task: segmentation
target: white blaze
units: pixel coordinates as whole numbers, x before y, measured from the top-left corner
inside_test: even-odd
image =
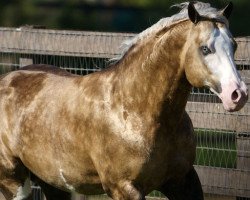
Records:
[[[218,81],[216,88],[213,87],[213,83],[209,83],[209,80],[205,80],[205,85],[209,86],[211,91],[212,91],[220,97],[223,103],[224,108],[229,111],[234,111],[238,110],[243,107],[247,100],[247,88],[245,84],[241,79],[237,71],[236,66],[234,61],[233,40],[231,34],[225,26],[221,27],[215,28],[211,35],[206,45],[208,46],[212,53],[204,56],[205,61],[207,66],[212,74],[213,80]]]
[[[219,80],[222,85],[227,84],[228,81],[232,81],[236,83],[240,83],[242,81],[241,80],[236,69],[233,52],[232,39],[230,38],[230,34],[226,28],[222,27],[223,28],[215,28],[213,34],[212,32],[211,37],[208,42],[208,47],[212,50],[212,54],[205,56],[205,58],[207,65],[211,71]]]

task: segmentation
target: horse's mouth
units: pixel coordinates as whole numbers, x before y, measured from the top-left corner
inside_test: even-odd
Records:
[[[232,112],[238,111],[243,108],[246,103],[248,100],[248,89],[246,85],[242,80],[240,83],[241,84],[229,84],[229,85],[222,88],[222,92],[218,95],[220,99],[221,99],[225,110]]]
[[[240,84],[231,83],[222,87],[221,93],[220,91],[219,93],[216,89],[210,88],[210,90],[220,98],[222,102],[224,109],[229,112],[233,112],[238,111],[243,108],[246,103],[248,100],[248,89],[246,85],[242,80],[240,83]]]

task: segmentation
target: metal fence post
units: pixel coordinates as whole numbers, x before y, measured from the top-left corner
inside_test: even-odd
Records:
[[[24,67],[25,66],[33,64],[33,59],[27,58],[20,58],[19,60],[20,68]]]
[[[42,190],[40,186],[33,185],[32,188],[32,200],[42,200],[46,199],[44,197],[44,193],[43,195]]]
[[[246,171],[250,171],[250,133],[238,133],[237,136],[236,141],[237,139],[237,169],[239,170]],[[250,200],[250,198],[242,197],[236,197],[237,200]],[[250,179],[249,182],[246,183],[245,188],[250,188]],[[242,187],[241,189],[243,189]]]

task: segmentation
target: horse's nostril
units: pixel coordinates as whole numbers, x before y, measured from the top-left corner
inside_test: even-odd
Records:
[[[231,97],[232,101],[236,103],[239,101],[241,95],[240,90],[236,89],[232,94]]]

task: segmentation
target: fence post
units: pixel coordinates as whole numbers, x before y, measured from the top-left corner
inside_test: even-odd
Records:
[[[20,58],[19,60],[20,68],[24,67],[25,66],[33,64],[33,59],[29,58]]]
[[[72,200],[88,200],[88,197],[86,195],[82,195],[74,193],[73,192],[71,199]]]
[[[250,169],[250,133],[238,133],[236,138],[237,142],[237,169],[240,170],[245,171],[249,171]],[[250,200],[250,198],[240,197],[235,198],[238,200]],[[250,188],[250,180],[249,183],[244,187],[249,188]]]
[[[32,200],[44,200],[44,198],[45,200],[44,195],[40,186],[34,185],[32,187]]]

